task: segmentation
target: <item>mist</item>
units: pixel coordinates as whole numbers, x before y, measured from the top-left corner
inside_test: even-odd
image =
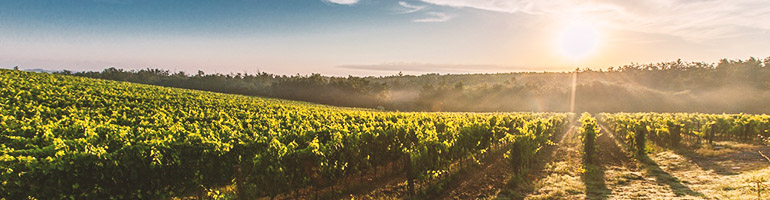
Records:
[[[715,64],[678,61],[647,64],[634,64],[598,70],[588,69],[579,69],[574,72],[526,72],[483,74],[426,74],[417,76],[400,74],[390,76],[368,77],[330,77],[317,74],[288,76],[263,73],[255,74],[206,74],[201,71],[195,75],[156,69],[129,71],[111,68],[100,72],[61,72],[72,75],[219,92],[297,100],[337,106],[359,107],[398,111],[426,111],[489,112],[569,112],[569,104],[572,82],[572,73],[577,73],[575,112],[690,112],[713,113],[770,113],[770,82],[770,57],[765,59],[729,60],[724,59]]]

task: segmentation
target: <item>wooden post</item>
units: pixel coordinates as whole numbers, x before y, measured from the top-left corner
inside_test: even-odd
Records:
[[[751,123],[747,123],[745,126],[744,132],[743,136],[744,134],[743,140],[748,140],[749,138],[751,126]]]
[[[711,127],[710,133],[708,137],[709,144],[713,144],[713,139],[716,129],[716,124],[712,124],[710,127]]]
[[[234,164],[234,168],[236,183],[236,190],[237,196],[239,200],[246,200],[244,192],[243,181],[242,172],[240,164],[236,164],[235,166]]]
[[[761,200],[761,184],[760,186],[761,182],[759,181],[756,182],[757,188],[757,190],[758,200]]]

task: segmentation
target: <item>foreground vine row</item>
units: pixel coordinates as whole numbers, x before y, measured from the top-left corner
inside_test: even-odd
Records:
[[[252,197],[273,196],[309,187],[324,187],[333,185],[343,178],[368,172],[401,159],[408,159],[408,179],[425,180],[435,178],[450,170],[452,162],[482,154],[494,146],[503,146],[507,157],[518,171],[526,169],[541,146],[549,143],[551,135],[561,130],[567,114],[509,113],[473,114],[469,113],[407,113],[331,107],[298,102],[196,91],[75,77],[6,70],[0,70],[0,181],[0,195],[9,199],[126,199],[165,198],[191,194],[203,189],[233,184],[236,171],[240,171],[241,193]]]

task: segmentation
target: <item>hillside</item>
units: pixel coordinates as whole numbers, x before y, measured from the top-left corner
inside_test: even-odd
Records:
[[[407,111],[460,111],[483,112],[508,111],[541,112],[568,112],[573,73],[565,72],[534,72],[483,74],[449,74],[399,75],[380,77],[329,77],[316,74],[305,76],[299,75],[289,76],[264,73],[252,74],[206,74],[200,71],[196,74],[155,69],[132,71],[110,68],[100,72],[62,73],[80,76],[202,90],[305,101],[331,105],[373,108]],[[580,69],[577,75],[575,112],[691,112],[714,113],[770,113],[770,107],[764,106],[770,103],[770,58],[762,60],[751,58],[746,60],[723,60],[715,64],[676,61],[648,64],[634,64],[602,70]]]
[[[188,90],[69,76],[0,69],[0,100],[2,107],[0,114],[0,179],[0,196],[15,199],[33,198],[50,199],[166,198],[200,193],[231,185],[237,180],[241,194],[253,197],[273,196],[308,188],[334,188],[337,183],[351,176],[377,171],[387,164],[402,162],[411,183],[435,180],[459,168],[454,161],[469,159],[487,151],[509,145],[514,147],[505,148],[514,163],[529,163],[540,146],[546,144],[551,135],[559,131],[566,115],[560,114],[499,113],[495,114],[451,113],[403,113],[332,107],[298,102]]]

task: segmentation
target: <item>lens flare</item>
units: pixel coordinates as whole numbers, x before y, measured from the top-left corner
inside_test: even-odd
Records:
[[[579,60],[591,54],[596,48],[599,38],[599,33],[594,25],[582,22],[574,22],[565,27],[565,28],[561,33],[559,40],[559,44],[561,49],[561,53],[573,60]]]

